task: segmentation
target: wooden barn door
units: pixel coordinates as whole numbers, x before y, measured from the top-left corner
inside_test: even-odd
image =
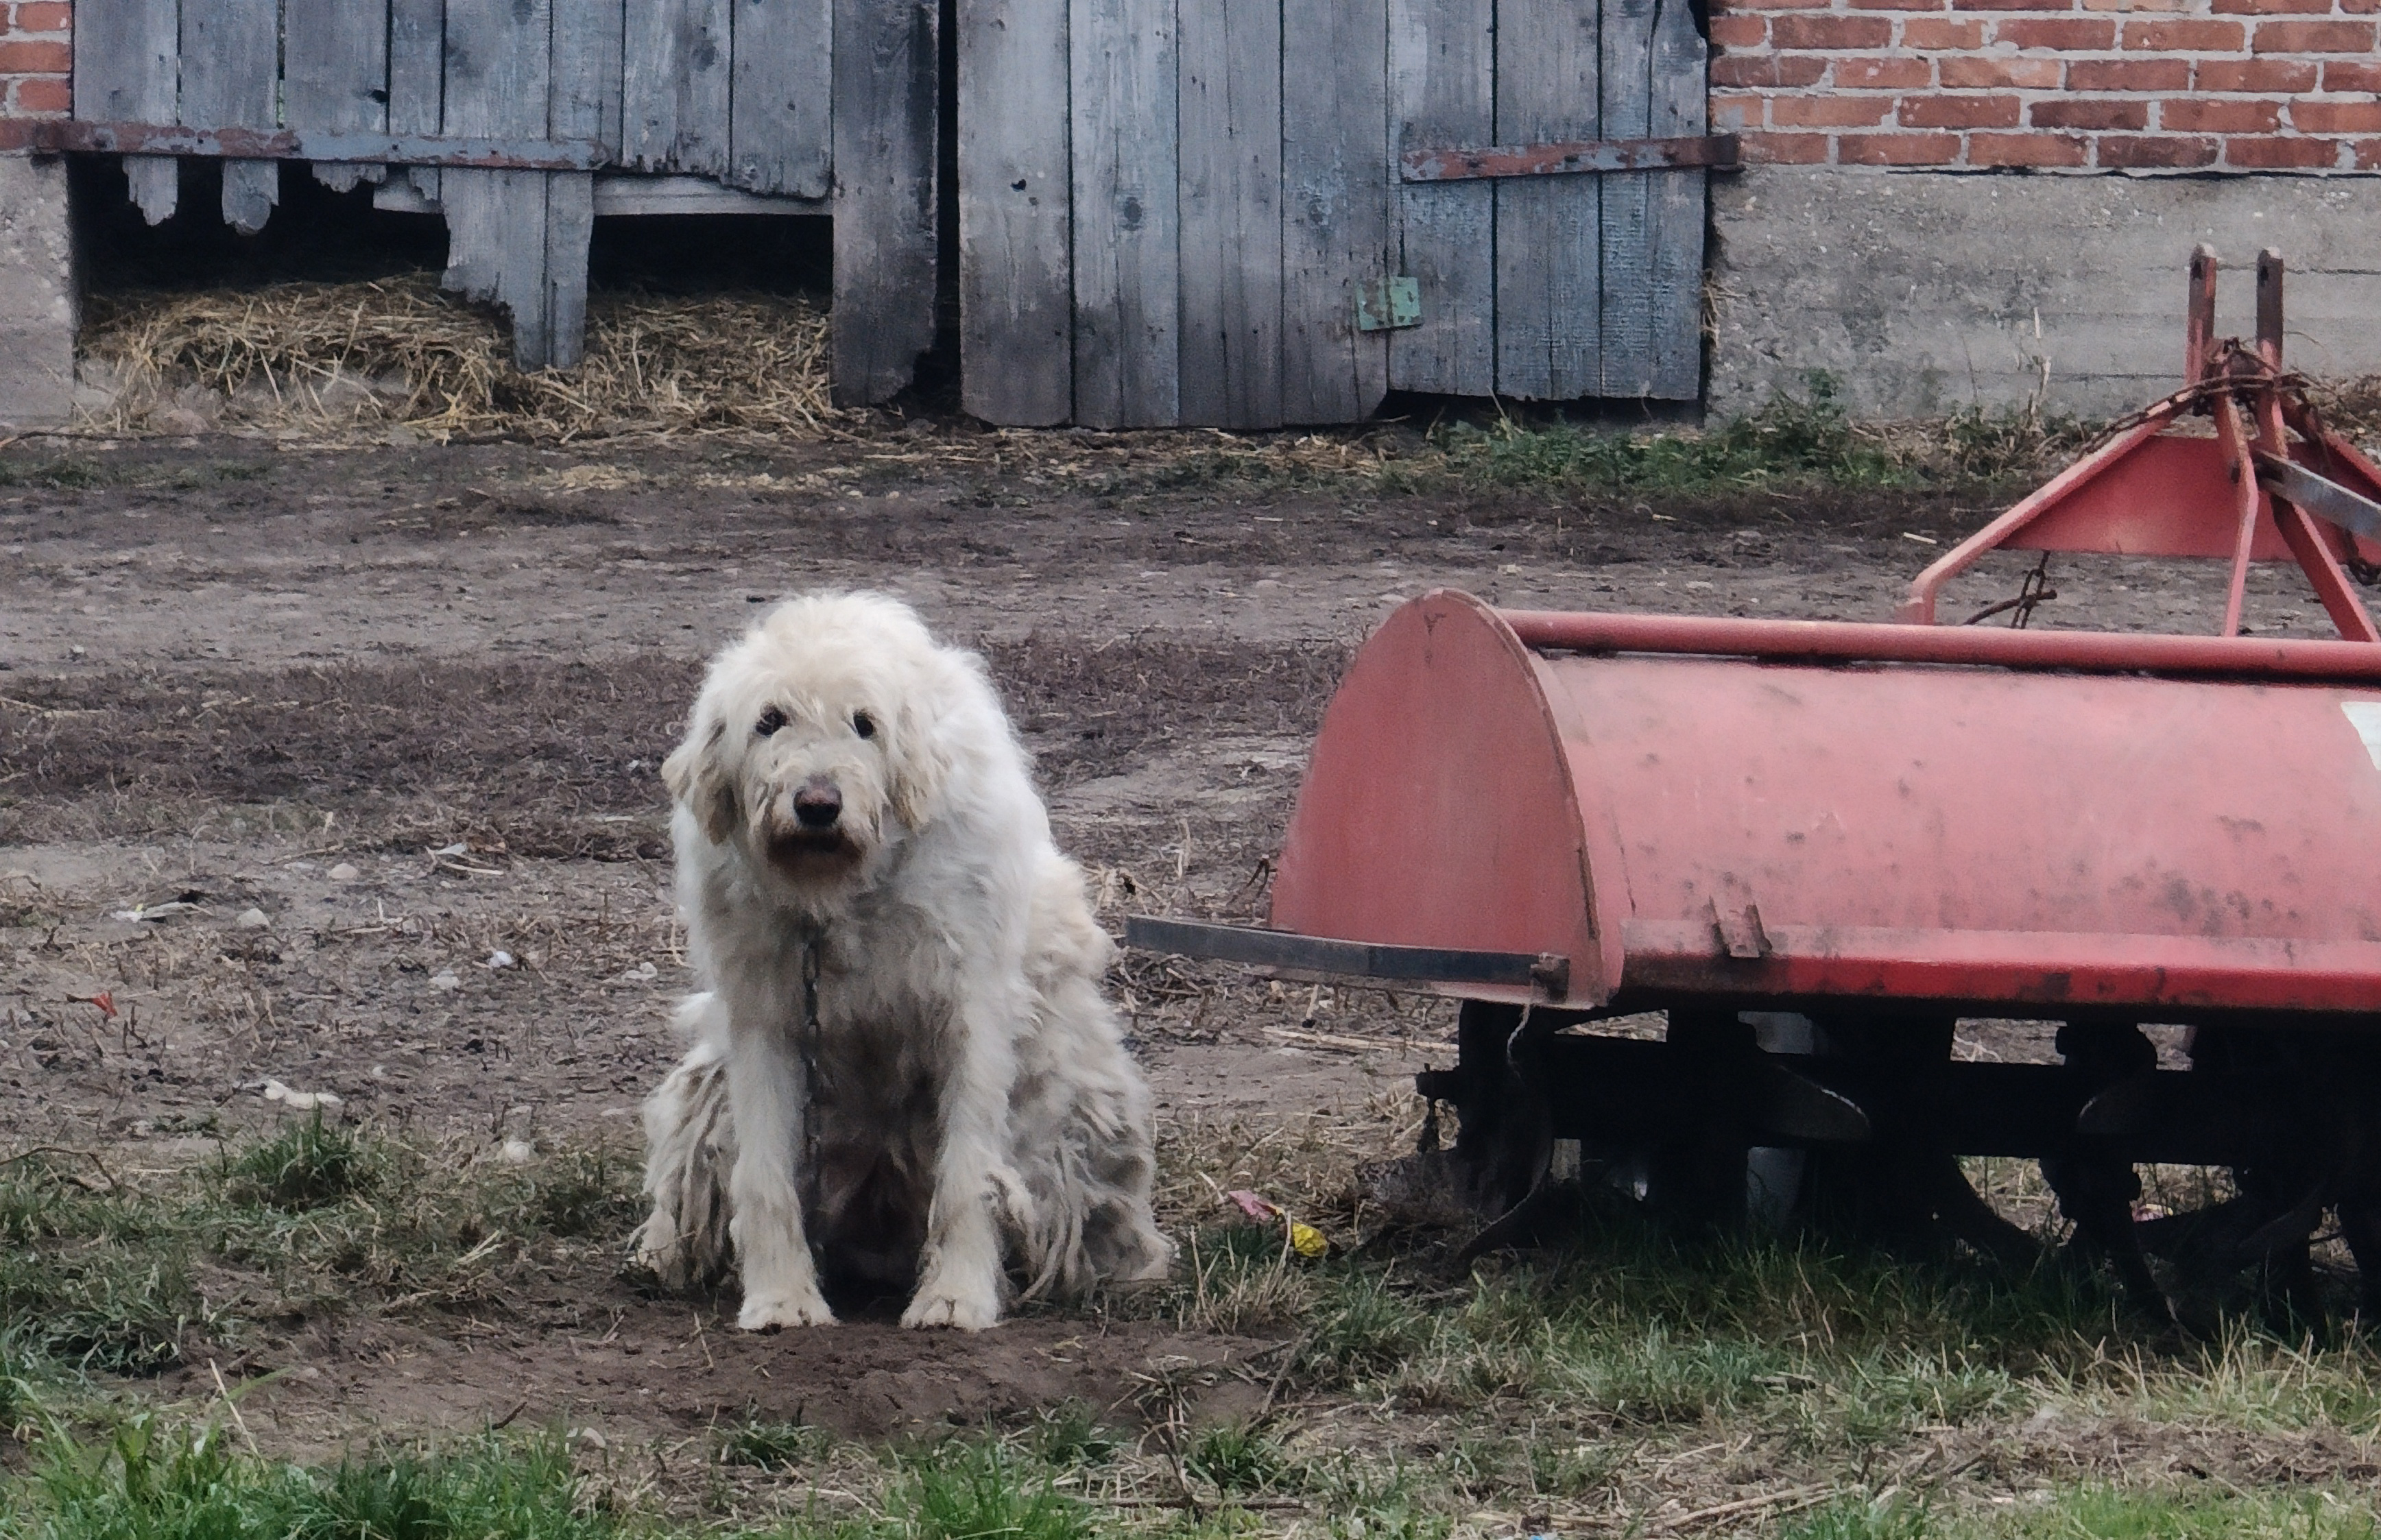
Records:
[[[1587,397],[1692,399],[1700,396],[1705,165],[1731,152],[1732,141],[1706,141],[1705,44],[1682,0],[1391,0],[1390,82],[1398,154],[1399,255],[1419,303],[1416,322],[1392,334],[1390,380],[1398,390],[1542,399]]]
[[[1721,141],[1704,140],[1705,48],[1685,0],[959,0],[959,148],[963,397],[969,411],[1000,423],[1256,428],[1361,421],[1394,388],[1485,397],[1693,398],[1699,394],[1704,173]]]

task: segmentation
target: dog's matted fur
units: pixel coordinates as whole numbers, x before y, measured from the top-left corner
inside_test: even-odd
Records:
[[[913,1290],[904,1325],[993,1326],[1012,1281],[1029,1295],[1163,1276],[1170,1254],[1149,1213],[1153,1164],[1149,1097],[1099,985],[1112,945],[1092,918],[1081,869],[1056,850],[1029,764],[977,657],[935,644],[912,611],[883,595],[841,593],[789,600],[714,660],[664,777],[673,796],[679,895],[703,992],[678,1011],[694,1045],[647,1104],[649,1218],[638,1235],[639,1256],[667,1282],[684,1287],[739,1264],[746,1329],[830,1322],[819,1276]]]

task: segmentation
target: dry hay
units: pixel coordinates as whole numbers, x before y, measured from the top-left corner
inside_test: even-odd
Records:
[[[435,440],[494,435],[555,441],[636,433],[751,433],[814,437],[839,418],[828,397],[826,312],[805,299],[741,292],[687,298],[591,294],[584,361],[577,368],[525,373],[511,367],[509,330],[497,312],[445,296],[430,274],[359,283],[287,283],[250,291],[136,292],[93,297],[80,345],[87,362],[115,375],[113,402],[87,409],[88,427],[109,434],[250,428],[297,437],[369,435],[396,428]]]

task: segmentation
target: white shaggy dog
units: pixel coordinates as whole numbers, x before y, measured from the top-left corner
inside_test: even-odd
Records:
[[[788,601],[714,661],[685,739],[662,769],[672,796],[679,893],[698,972],[710,987],[679,1008],[695,1045],[647,1104],[649,1218],[638,1234],[639,1256],[666,1282],[684,1287],[740,1265],[745,1329],[830,1323],[820,1269],[830,1278],[913,1289],[902,1325],[982,1328],[997,1323],[1012,1271],[1026,1295],[1164,1276],[1170,1253],[1149,1212],[1153,1163],[1149,1097],[1098,986],[1112,947],[1090,912],[1081,869],[1056,852],[1028,765],[978,657],[935,644],[910,609],[879,594],[827,593]]]

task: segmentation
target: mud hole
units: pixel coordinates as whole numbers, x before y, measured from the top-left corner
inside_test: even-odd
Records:
[[[495,1162],[507,1139],[544,1150],[635,1147],[634,1107],[673,1054],[665,1010],[686,982],[657,774],[708,653],[782,593],[828,584],[889,588],[986,655],[1039,765],[1063,845],[1091,866],[1110,924],[1137,911],[1255,916],[1311,738],[1350,648],[1394,603],[1442,583],[1518,605],[1881,618],[1909,577],[1992,509],[1916,494],[1549,501],[1504,493],[1393,494],[1356,476],[1272,485],[1129,467],[1061,476],[964,436],[885,446],[551,453],[510,446],[278,454],[209,441],[77,451],[0,452],[0,1124],[11,1145],[91,1150],[128,1179],[184,1165],[287,1116],[265,1085],[338,1096],[340,1117]],[[663,1442],[746,1416],[810,1423],[859,1437],[1008,1421],[1070,1400],[1145,1427],[1154,1383],[1206,1420],[1244,1416],[1281,1395],[1286,1333],[1131,1305],[1027,1314],[982,1338],[903,1335],[876,1309],[831,1332],[755,1339],[722,1327],[734,1302],[641,1293],[612,1234],[523,1270],[469,1305],[315,1299],[221,1343],[201,1337],[152,1390],[204,1399],[216,1375],[272,1377],[244,1404],[252,1433],[276,1449],[323,1455],[355,1438],[558,1418]],[[1410,1072],[1448,1053],[1452,1009],[1407,996],[1266,987],[1174,960],[1126,957],[1116,975],[1172,1143],[1166,1219],[1186,1236],[1218,1217],[1199,1153],[1219,1148],[1323,1218],[1350,1225],[1354,1165],[1411,1145]],[[1971,1430],[1902,1450],[1995,1490],[2158,1458],[2254,1483],[2371,1478],[2370,1435],[2173,1432],[2088,1418],[2057,1436]],[[1814,1457],[1662,1435],[1612,1469],[1613,1519],[1718,1504]],[[2216,573],[2113,561],[2064,569],[2044,623],[2188,629],[2222,603]],[[1292,1386],[1308,1426],[1423,1449],[1460,1442],[1426,1409],[1410,1419]],[[2277,573],[2259,573],[2250,601],[2257,629],[2321,635],[2322,615]],[[2021,562],[1964,580],[1951,607],[2014,592]]]

